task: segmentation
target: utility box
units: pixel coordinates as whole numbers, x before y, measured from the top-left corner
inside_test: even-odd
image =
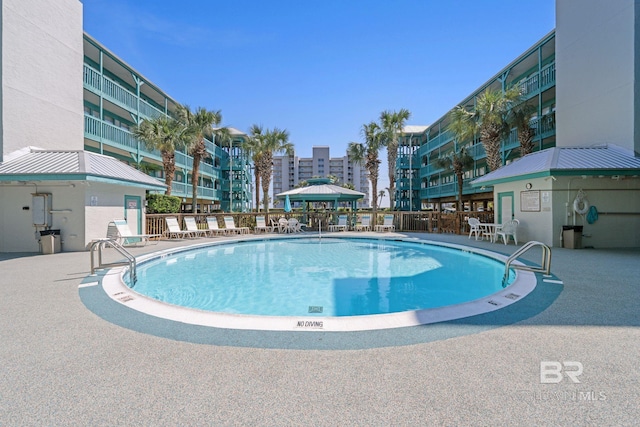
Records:
[[[562,238],[563,242],[563,248],[576,249],[582,249],[582,238],[583,226],[563,226]]]
[[[52,254],[61,252],[61,241],[60,230],[44,230],[40,232],[40,239],[41,249],[43,254]]]

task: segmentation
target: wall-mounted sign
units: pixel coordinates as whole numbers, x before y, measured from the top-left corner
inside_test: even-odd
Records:
[[[520,205],[521,203],[520,210],[523,212],[540,212],[540,193],[539,189],[534,191],[522,191],[520,194]]]

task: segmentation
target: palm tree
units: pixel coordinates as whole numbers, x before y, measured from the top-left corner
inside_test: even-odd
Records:
[[[263,207],[268,214],[269,208],[269,188],[271,181],[273,171],[272,167],[273,163],[273,157],[275,153],[284,153],[290,156],[294,154],[294,146],[289,140],[289,134],[287,130],[281,130],[277,128],[264,131],[261,126],[255,129],[251,129],[253,143],[249,150],[252,154],[256,171],[256,175],[259,177],[263,193]]]
[[[505,92],[498,90],[494,90],[489,88],[482,93],[476,100],[475,114],[478,124],[481,140],[486,152],[487,164],[490,171],[496,170],[502,166],[501,152],[501,141],[508,128],[507,122],[506,118],[511,106],[519,99],[520,95],[515,87]]]
[[[379,202],[378,207],[379,210],[381,207],[382,200],[385,194],[385,192],[384,190],[380,190],[378,193]]]
[[[251,157],[254,167],[255,193],[256,210],[259,211],[260,203],[260,173],[259,168],[261,151],[260,151],[262,142],[263,132],[263,127],[255,124],[251,126],[249,133],[249,137],[243,144],[243,148]]]
[[[464,108],[459,106],[449,113],[449,124],[447,130],[452,133],[454,146],[452,151],[436,160],[436,164],[438,167],[453,171],[456,177],[458,186],[458,211],[463,211],[463,195],[464,173],[472,167],[474,163],[473,157],[469,155],[465,147],[461,145],[466,141],[470,139],[474,131],[473,115]]]
[[[537,110],[535,106],[526,103],[523,103],[513,106],[509,114],[508,121],[509,125],[516,128],[520,147],[520,156],[522,157],[533,152],[534,145],[532,140],[535,136],[535,129],[530,126],[530,122],[533,115]]]
[[[377,187],[378,183],[380,162],[379,157],[379,152],[382,147],[382,132],[380,127],[377,123],[372,121],[368,124],[363,124],[361,132],[366,142],[360,143],[353,142],[349,143],[347,153],[350,158],[356,163],[364,165],[368,173],[368,177],[372,187],[372,204],[374,212],[373,218],[376,218],[378,200],[378,191]]]
[[[193,160],[192,171],[192,212],[197,213],[197,192],[198,188],[200,163],[202,159],[206,158],[210,155],[206,147],[205,138],[212,138],[213,130],[213,126],[218,125],[222,120],[221,111],[210,111],[203,107],[199,107],[194,113],[187,105],[178,105],[177,112],[178,119],[189,128],[194,137],[187,147],[188,154],[192,156]]]
[[[144,143],[147,149],[160,151],[167,188],[165,192],[166,195],[171,195],[172,183],[175,173],[176,168],[175,161],[175,151],[184,147],[187,142],[191,137],[186,127],[176,120],[172,118],[164,116],[160,116],[154,119],[145,120],[139,125],[132,129],[133,136]]]
[[[391,210],[395,208],[395,173],[399,140],[402,136],[406,120],[410,118],[411,114],[409,110],[401,108],[398,112],[394,111],[383,111],[380,116],[380,121],[384,135],[384,142],[386,146],[388,165],[388,173],[390,185],[389,189],[390,205]]]

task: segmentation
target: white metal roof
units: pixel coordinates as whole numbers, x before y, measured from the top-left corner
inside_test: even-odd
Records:
[[[403,127],[403,133],[406,134],[419,134],[423,133],[427,130],[429,126],[417,125],[408,125]]]
[[[304,187],[297,188],[277,194],[276,197],[283,198],[287,195],[291,196],[296,195],[311,195],[336,196],[340,195],[364,197],[366,194],[343,187],[331,184],[322,184],[320,185],[311,185]]]
[[[32,147],[8,155],[7,160],[0,164],[0,181],[35,180],[45,181],[60,180],[111,180],[128,183],[132,185],[140,185],[156,190],[162,190],[167,187],[158,180],[112,157],[80,150],[59,151],[55,150],[43,150]]]
[[[501,182],[520,179],[534,175],[547,175],[560,174],[569,175],[613,173],[622,175],[627,174],[640,174],[640,158],[635,156],[632,152],[612,144],[598,146],[584,147],[555,147],[530,154],[514,161],[508,165],[472,181],[471,185],[491,185],[496,182]]]

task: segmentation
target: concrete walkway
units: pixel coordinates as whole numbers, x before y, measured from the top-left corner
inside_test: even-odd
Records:
[[[550,301],[527,297],[513,306],[529,314],[514,323],[497,319],[493,328],[481,328],[473,321],[429,325],[419,333],[433,338],[419,342],[349,350],[296,349],[296,333],[273,349],[246,346],[199,344],[191,340],[170,339],[124,327],[100,317],[83,305],[78,287],[88,279],[89,253],[67,253],[50,255],[0,254],[0,426],[69,425],[434,425],[636,425],[640,415],[640,250],[553,249],[552,272],[564,282]],[[408,233],[407,236],[470,245],[512,254],[516,247],[471,240],[464,236]],[[576,384],[566,375],[547,374],[543,379],[559,383],[541,383],[540,362],[565,362],[567,372],[583,367]],[[133,250],[137,255],[190,242],[165,242]],[[452,327],[469,332],[446,339]],[[538,253],[524,258],[539,263]],[[256,334],[256,343],[265,339]],[[322,333],[313,336],[322,341]]]

